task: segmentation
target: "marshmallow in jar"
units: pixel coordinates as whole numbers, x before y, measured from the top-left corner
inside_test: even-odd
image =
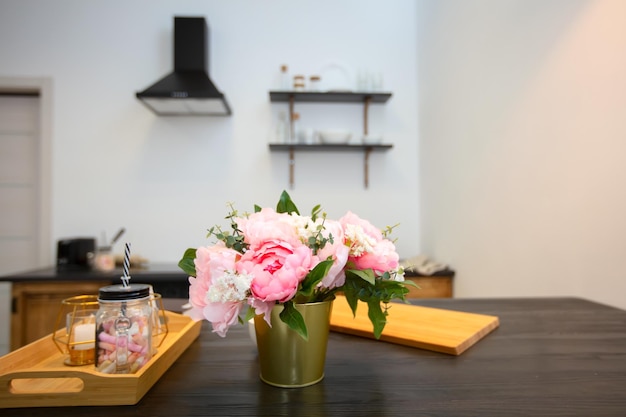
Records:
[[[96,369],[101,372],[112,374],[122,374],[135,373],[149,361],[152,355],[152,346],[151,327],[152,309],[150,301],[150,286],[146,284],[130,284],[126,286],[120,284],[100,288],[98,297],[99,309],[96,318]]]

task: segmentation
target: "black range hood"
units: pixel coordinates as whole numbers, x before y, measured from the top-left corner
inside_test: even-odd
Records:
[[[207,116],[227,116],[232,113],[224,95],[217,88],[208,76],[208,46],[209,32],[205,17],[174,17],[174,71],[167,75],[143,91],[136,93],[137,98],[158,115],[171,116],[186,116],[190,115]]]

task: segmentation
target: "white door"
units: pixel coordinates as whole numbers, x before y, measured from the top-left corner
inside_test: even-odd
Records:
[[[2,93],[0,90],[0,275],[24,271],[38,267],[40,258],[40,218],[39,214],[41,189],[39,167],[41,147],[40,142],[40,98],[38,94]]]

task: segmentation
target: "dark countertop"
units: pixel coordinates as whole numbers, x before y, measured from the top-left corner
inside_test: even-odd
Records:
[[[433,307],[495,315],[500,318],[500,327],[459,356],[454,356],[332,332],[329,339],[325,378],[318,384],[303,389],[282,389],[269,386],[259,380],[256,350],[244,326],[233,326],[225,339],[212,333],[209,324],[204,321],[201,334],[152,388],[136,406],[39,408],[0,410],[1,415],[37,417],[53,415],[74,416],[288,416],[498,416],[624,416],[626,411],[626,311],[577,298],[534,298],[530,299],[448,299],[412,300],[416,304]]]
[[[130,268],[132,282],[151,284],[164,298],[188,298],[188,276],[176,264],[162,263],[149,264],[141,268]],[[119,282],[123,272],[121,268],[106,272],[94,270],[78,270],[58,269],[54,267],[49,267],[24,272],[0,276],[0,281],[23,282],[48,281],[71,281],[75,280],[88,281],[104,281],[109,280],[115,283]],[[405,271],[405,277],[454,278],[455,270],[447,269],[430,275],[424,275],[412,270]]]
[[[451,269],[446,269],[435,272],[431,274],[423,274],[415,270],[411,269],[405,269],[404,273],[405,277],[422,277],[445,278],[454,278],[455,271]]]
[[[188,277],[176,264],[150,264],[141,268],[130,268],[131,282],[151,284],[155,291],[168,298],[188,298],[188,290],[189,286]],[[9,281],[14,283],[25,282],[70,281],[104,281],[109,280],[113,283],[119,283],[122,272],[121,268],[106,272],[94,270],[78,270],[58,269],[54,267],[51,267],[7,275],[0,277],[0,281]]]
[[[59,270],[55,267],[50,267],[1,276],[0,281],[9,281],[16,282],[30,280],[69,280],[78,279],[87,280],[118,279],[122,274],[122,269],[118,268],[112,271],[106,272],[91,270]],[[177,265],[166,263],[159,263],[155,264],[149,264],[141,268],[130,268],[130,276],[147,277],[157,281],[168,281],[174,279],[186,278],[187,276]],[[447,269],[436,272],[430,275],[426,275],[410,269],[405,269],[405,276],[413,276],[452,277],[455,275],[455,271],[451,269]]]
[[[38,281],[55,280],[76,280],[93,281],[110,279],[115,280],[119,279],[122,274],[122,268],[117,268],[112,271],[82,270],[62,269],[57,269],[56,266],[1,276],[0,281],[10,281],[14,282],[38,280]],[[187,276],[176,264],[150,264],[141,268],[130,268],[131,279],[136,277],[139,279],[145,277],[155,281],[168,281],[180,279],[186,280]]]

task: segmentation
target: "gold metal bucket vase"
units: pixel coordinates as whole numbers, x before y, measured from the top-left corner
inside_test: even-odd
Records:
[[[279,315],[284,306],[276,304],[271,313],[271,319],[272,327],[269,327],[262,315],[257,315],[254,319],[260,367],[260,379],[270,385],[286,388],[298,388],[315,384],[323,380],[327,345],[330,327],[330,317],[332,309],[332,300],[316,303],[296,304],[296,308],[302,315],[306,324],[308,333],[308,341],[304,339],[280,320]]]

